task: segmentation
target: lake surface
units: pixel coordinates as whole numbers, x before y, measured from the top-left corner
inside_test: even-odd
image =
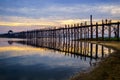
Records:
[[[92,48],[90,50],[91,45],[90,43],[86,44],[83,43],[88,43],[86,42],[82,42],[82,44],[84,44],[84,48],[83,46],[77,46],[73,51],[72,49],[73,48],[72,45],[70,45],[71,47],[66,46],[67,48],[65,48],[65,43],[62,47],[61,45],[63,44],[55,45],[58,47],[53,46],[52,48],[52,44],[43,44],[43,42],[39,41],[26,41],[15,39],[6,39],[0,38],[0,80],[68,80],[71,76],[76,74],[78,72],[82,71],[89,70],[93,63],[100,60],[105,57],[110,53],[114,51],[113,50],[109,48],[104,47],[100,45],[91,44],[93,45]],[[80,48],[82,48],[82,51],[80,51],[79,47]],[[101,49],[103,49],[104,52],[101,52]],[[73,54],[74,52],[73,52],[74,50],[76,54]],[[77,54],[77,52],[82,52],[80,53]],[[80,44],[79,42],[75,44]],[[86,45],[88,45],[87,49],[86,46]],[[92,50],[92,53],[89,51]],[[70,49],[71,49],[72,53],[71,51],[70,53]],[[77,48],[76,52],[75,49]],[[64,49],[68,49],[66,50]],[[68,50],[68,52],[66,51]],[[87,51],[88,50],[88,53]]]

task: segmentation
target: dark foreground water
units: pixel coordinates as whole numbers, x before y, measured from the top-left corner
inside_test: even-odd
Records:
[[[7,39],[2,39],[1,37],[0,42],[0,80],[67,80],[73,75],[78,72],[87,70],[92,64],[93,63],[99,60],[98,58],[98,60],[94,58],[90,57],[87,55],[75,55],[68,53],[56,51],[51,49],[43,48],[42,48],[38,46],[37,47],[24,44],[17,42],[11,42],[11,41]],[[105,48],[104,51],[106,53],[102,54],[101,51],[101,49],[97,51],[100,54],[97,54],[97,57],[103,56],[102,57],[107,55],[111,49],[109,50]],[[12,41],[17,41],[14,39],[12,39]],[[94,45],[93,47],[93,53],[94,51]],[[83,50],[82,52],[84,53]]]

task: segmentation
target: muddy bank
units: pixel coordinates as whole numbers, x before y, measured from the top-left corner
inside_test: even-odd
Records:
[[[79,73],[72,77],[70,80],[120,80],[120,75],[119,77],[120,73],[120,42],[116,42],[114,41],[110,42],[106,42],[96,41],[98,42],[94,41],[90,41],[90,42],[95,43],[106,46],[111,47],[114,49],[116,49],[116,51],[111,54],[106,58],[100,62],[99,63],[93,70],[89,72],[85,72]]]

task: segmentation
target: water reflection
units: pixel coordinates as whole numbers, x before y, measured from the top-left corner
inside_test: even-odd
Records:
[[[101,45],[93,44],[86,42],[82,42],[74,41],[66,42],[59,40],[55,40],[57,39],[52,40],[46,39],[48,40],[40,39],[32,39],[30,40],[8,40],[6,43],[3,39],[3,41],[0,41],[0,80],[67,80],[69,77],[77,72],[86,70],[87,69],[91,67],[89,66],[94,66],[96,62],[105,57],[114,50],[110,49]]]
[[[13,43],[13,41],[8,41],[8,44],[12,45]]]
[[[39,48],[45,48],[57,51],[64,52],[65,56],[68,56],[76,58],[80,58],[82,60],[86,60],[86,58],[89,58],[90,60],[90,65],[91,63],[91,62],[94,58],[94,60],[98,60],[108,56],[108,54],[113,52],[113,49],[105,47],[105,46],[92,43],[88,42],[80,41],[74,41],[66,42],[55,40],[57,39],[52,40],[46,39],[45,41],[42,37],[42,39],[34,39],[19,41],[13,41],[16,43],[27,45]]]

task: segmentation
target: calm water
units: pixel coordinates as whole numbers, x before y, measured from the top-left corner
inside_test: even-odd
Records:
[[[89,57],[84,56],[80,55],[74,55],[69,53],[61,52],[50,49],[40,47],[37,45],[38,46],[29,45],[29,43],[21,42],[21,44],[18,40],[12,39],[13,42],[12,43],[10,38],[10,40],[1,38],[0,41],[0,80],[68,80],[70,76],[74,75],[76,73],[82,71],[84,71],[90,68],[91,64],[99,60],[100,59],[92,59]],[[105,48],[104,51],[105,51],[103,56],[100,51],[102,50],[98,50],[98,53],[100,53],[96,56],[99,57],[101,60],[101,56],[103,57],[107,55],[108,55],[109,52],[113,52],[111,51],[113,50]],[[93,53],[94,51],[94,44],[93,46]]]

